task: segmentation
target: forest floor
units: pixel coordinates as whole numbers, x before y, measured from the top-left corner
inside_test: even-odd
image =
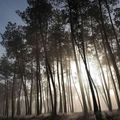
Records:
[[[19,117],[15,117],[14,120],[90,120],[95,120],[95,117],[93,113],[86,114],[80,113],[73,113],[69,114],[60,114],[56,116],[54,116],[54,117],[49,114],[45,114],[38,116],[27,116],[21,117],[23,116]],[[108,117],[109,118],[104,120],[120,120],[120,111],[114,111],[112,112],[103,112],[103,116],[105,114],[107,114]],[[13,120],[13,119],[10,118],[6,118],[0,117],[0,120]]]

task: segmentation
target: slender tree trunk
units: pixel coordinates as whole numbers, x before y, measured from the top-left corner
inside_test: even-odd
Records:
[[[73,98],[72,83],[71,78],[70,74],[71,76],[71,72],[70,61],[70,57],[68,63],[69,61],[69,69],[68,67],[69,71],[68,70],[69,74],[68,72],[69,76],[70,86],[69,85],[70,88],[70,92],[69,90],[70,94],[71,106],[71,112],[75,112],[74,111]]]
[[[82,103],[81,98],[78,91],[76,85],[75,87],[75,83],[72,75],[72,81],[76,92],[78,97],[78,99],[80,103],[82,110],[83,111],[84,111],[84,107]],[[74,98],[74,95],[73,96]]]
[[[112,111],[112,104],[109,91],[105,78],[104,74],[101,63],[100,62],[98,54],[96,44],[94,40],[94,44],[96,55],[96,57],[98,61],[102,74],[104,82],[106,92],[103,93],[106,94],[107,93],[106,97],[107,96],[108,109],[111,111]]]
[[[110,10],[108,3],[108,1],[106,0],[104,0],[106,5],[106,6],[109,16],[112,27],[115,39],[117,44],[119,56],[118,56],[120,59],[120,46],[117,34],[115,30],[115,29],[111,15]]]
[[[61,76],[62,88],[63,100],[64,112],[67,113],[67,109],[66,98],[66,94],[65,96],[66,93],[64,81],[64,77],[63,68],[62,58],[60,58],[60,64],[61,72]]]
[[[20,100],[20,96],[21,98],[20,94],[21,95],[22,83],[21,81],[20,86],[18,93],[18,94],[17,107],[17,115],[20,115],[21,113]]]
[[[33,96],[33,63],[31,63],[31,81],[30,94],[30,116],[32,113],[32,106],[33,98],[32,100]]]
[[[63,111],[62,104],[62,100],[61,87],[59,74],[59,60],[58,59],[59,59],[57,55],[57,75],[59,90],[59,104],[60,108],[59,106],[59,112],[62,113]]]
[[[52,86],[53,84],[54,97],[54,104],[52,112],[52,115],[56,115],[57,113],[57,94],[55,84],[53,78],[52,72],[48,61],[46,57],[47,70],[48,69],[49,70],[49,74],[51,78]]]
[[[12,96],[11,101],[11,115],[12,119],[14,119],[15,111],[15,72],[13,77],[12,84],[12,94],[11,98]]]
[[[41,114],[40,113],[40,108],[39,110],[40,106],[39,99],[39,95],[40,87],[39,89],[40,85],[39,83],[40,79],[40,67],[39,54],[39,42],[37,36],[38,35],[37,32],[35,36],[36,42],[36,98],[37,102],[36,105],[37,111],[37,115]],[[41,97],[40,99],[42,99]]]
[[[6,97],[5,102],[5,116],[8,117],[9,113],[9,106],[8,93],[8,80],[6,78],[5,83],[5,99]]]
[[[39,82],[39,88],[40,98],[39,102],[40,100],[40,104],[39,107],[40,105],[39,111],[40,109],[40,115],[42,112],[42,83],[41,79],[42,81],[41,77],[40,64],[39,66],[39,79],[38,84]]]
[[[46,70],[47,78],[49,89],[48,89],[50,97],[51,105],[53,111],[53,106],[54,106],[52,93],[50,81],[50,78],[47,65],[46,66]],[[49,100],[48,102],[48,107],[49,105]]]
[[[75,61],[77,72],[77,74],[79,82],[81,92],[84,109],[85,114],[88,110],[87,107],[86,98],[85,100],[85,95],[83,87],[83,84],[81,80],[80,73],[79,69],[78,64],[76,53],[75,48],[75,42],[74,37],[75,39],[73,26],[72,15],[70,5],[69,8],[69,14],[70,20],[71,34],[71,38],[72,46],[74,54]],[[71,1],[68,0],[68,6],[69,4],[69,2]]]
[[[109,66],[111,66],[109,61],[110,61],[108,57],[107,52],[105,45],[105,41],[103,36],[102,29],[100,29],[100,31],[102,39],[102,43],[104,50],[107,62],[109,69],[111,77],[111,82],[112,80],[114,90],[117,103],[118,107],[119,110],[120,108],[120,102],[118,93],[117,89],[114,78],[112,72],[111,67]]]
[[[120,90],[120,76],[118,67],[117,67],[114,55],[112,52],[111,48],[109,44],[108,38],[106,32],[104,23],[103,18],[102,11],[101,2],[102,1],[98,0],[99,4],[100,11],[101,19],[100,18],[101,22],[102,28],[104,34],[105,40],[106,41],[104,41],[109,54],[109,56],[111,60],[113,67],[114,68],[117,79],[119,88]]]
[[[29,103],[27,90],[26,85],[26,80],[24,84],[24,76],[21,76],[21,80],[23,85],[23,87],[25,98],[25,103],[26,111],[26,115],[30,114],[29,113]]]

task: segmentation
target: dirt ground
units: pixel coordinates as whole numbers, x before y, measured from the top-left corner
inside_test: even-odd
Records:
[[[56,116],[52,116],[49,114],[45,114],[38,116],[24,116],[22,117],[23,116],[19,117],[15,117],[14,120],[91,120],[95,120],[95,117],[93,113],[86,114],[80,113],[72,113],[70,114],[60,114]],[[103,116],[106,115],[107,115],[107,119],[104,120],[120,120],[120,111],[114,111],[112,112],[103,112]],[[0,120],[12,120],[14,119],[8,118],[6,118],[0,117]]]

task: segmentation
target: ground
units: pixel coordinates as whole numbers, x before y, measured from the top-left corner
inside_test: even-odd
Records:
[[[94,114],[93,113],[85,114],[85,115],[82,113],[73,113],[71,114],[60,114],[56,116],[54,116],[54,117],[48,114],[44,114],[39,116],[31,116],[21,117],[23,116],[19,117],[15,117],[15,119],[14,120],[95,120]],[[120,111],[114,111],[112,112],[103,112],[103,116],[105,114],[107,114],[108,117],[109,118],[104,120],[120,120]],[[13,120],[11,118],[6,118],[0,117],[0,120]]]

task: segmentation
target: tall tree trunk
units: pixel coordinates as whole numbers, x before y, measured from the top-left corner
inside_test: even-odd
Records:
[[[67,109],[66,98],[66,92],[65,87],[64,78],[63,67],[62,58],[60,58],[60,64],[61,72],[61,76],[62,88],[63,100],[64,112],[67,113]]]
[[[40,68],[41,70],[40,65],[39,63],[39,79],[38,84],[39,82],[39,88],[40,98],[39,102],[40,101],[39,109],[40,111],[40,115],[42,112],[42,83],[41,79],[42,81],[41,77],[41,73]]]
[[[6,97],[5,102],[5,116],[8,117],[9,113],[9,106],[8,93],[8,80],[6,78],[5,83],[5,99]]]
[[[120,77],[119,70],[116,63],[114,55],[112,52],[111,47],[110,47],[107,35],[105,28],[103,17],[102,12],[101,2],[102,1],[98,0],[99,4],[99,6],[101,18],[100,17],[102,29],[104,34],[105,40],[104,42],[108,51],[110,59],[111,59],[112,64],[115,71],[115,72],[117,79],[119,88],[120,90]]]
[[[40,77],[40,72],[39,74],[40,70],[39,66],[40,68],[39,54],[39,42],[37,36],[38,35],[37,32],[35,36],[36,42],[36,101],[37,99],[36,103],[37,101],[36,105],[37,111],[37,115],[41,114],[40,113],[40,109],[38,108],[40,108],[39,97],[39,90],[40,90],[39,85]],[[40,99],[42,99],[41,97]]]
[[[112,111],[112,104],[110,96],[110,93],[106,82],[103,69],[100,61],[99,58],[96,45],[95,41],[94,39],[94,44],[96,55],[96,57],[98,61],[102,74],[105,88],[106,92],[103,93],[106,94],[107,93],[106,97],[107,95],[107,101],[109,110]]]
[[[21,95],[22,83],[21,81],[20,86],[18,93],[18,94],[17,107],[17,115],[19,116],[21,113],[20,100],[20,96],[21,98],[20,94]]]
[[[12,96],[11,101],[11,115],[12,119],[14,119],[15,111],[15,80],[16,76],[15,78],[15,72],[13,77],[12,84],[12,92],[11,96],[12,94],[11,98]]]
[[[112,28],[116,42],[117,44],[119,56],[118,56],[120,60],[120,46],[117,34],[115,29],[111,15],[110,10],[108,3],[108,0],[104,0],[106,5],[107,10],[109,15],[110,23],[111,21]]]
[[[53,92],[54,92],[54,102],[53,102],[54,104],[52,106],[53,109],[52,109],[52,115],[56,115],[57,114],[57,91],[56,92],[55,81],[54,80],[50,64],[48,59],[47,49],[46,49],[46,39],[48,38],[46,37],[47,35],[44,37],[43,33],[41,31],[42,43],[43,43],[43,47],[44,47],[44,53],[45,53],[45,64],[46,64],[47,75],[49,78],[51,78],[51,82],[53,87]],[[49,80],[48,82],[49,82],[49,87],[50,87],[50,79]],[[51,97],[52,97],[52,94],[51,94]],[[46,38],[46,39],[45,38]]]
[[[71,72],[70,61],[70,57],[69,59],[68,63],[69,61],[68,68],[69,66],[68,70],[69,68],[68,73],[70,84],[69,88],[70,86],[69,90],[70,89],[69,93],[70,91],[70,95],[71,105],[71,112],[75,112],[74,111],[73,98],[72,83],[71,78]]]
[[[110,65],[111,67],[110,62],[110,61],[107,54],[107,50],[105,44],[104,36],[101,28],[100,31],[102,39],[102,43],[104,50],[107,62],[109,69],[111,77],[111,80],[113,84],[112,83],[114,90],[116,99],[118,107],[119,110],[120,108],[120,102],[118,93],[117,89],[114,78],[112,72]],[[99,24],[100,26],[100,23]]]
[[[31,61],[31,81],[30,94],[30,116],[32,113],[32,106],[33,98],[32,100],[33,96],[33,76],[34,78],[33,73],[33,63]]]
[[[59,59],[57,54],[57,76],[59,89],[59,112],[62,113],[63,111],[62,104],[62,100],[61,87],[59,74]]]
[[[56,115],[57,113],[57,94],[55,84],[52,73],[50,65],[47,58],[46,59],[47,69],[49,70],[49,74],[51,78],[51,82],[53,86],[54,96],[54,104],[52,112],[52,115]]]
[[[76,54],[75,45],[75,41],[74,37],[75,39],[73,26],[72,15],[70,5],[69,6],[70,1],[68,0],[69,10],[70,26],[71,28],[71,39],[73,51],[74,55],[75,61],[77,72],[77,74],[79,82],[81,92],[83,105],[85,114],[88,110],[87,107],[87,105],[85,97],[85,93],[83,88],[83,84],[81,80],[79,66],[78,68],[78,63]]]

